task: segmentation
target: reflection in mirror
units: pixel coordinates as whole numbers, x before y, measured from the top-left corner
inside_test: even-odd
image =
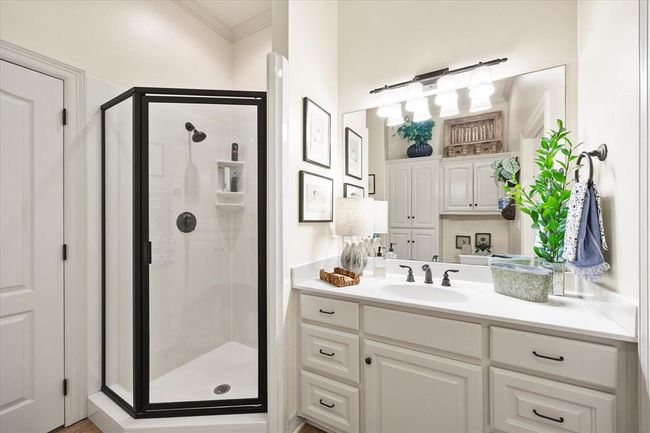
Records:
[[[425,86],[424,106],[411,113],[407,101],[399,105],[404,124],[379,115],[376,107],[343,115],[343,126],[361,138],[361,180],[344,170],[343,178],[347,188],[362,192],[365,197],[388,201],[388,233],[381,235],[381,245],[387,247],[392,242],[397,258],[406,259],[487,265],[489,256],[511,255],[522,256],[522,262],[534,257],[533,248],[536,236],[529,217],[517,210],[507,197],[503,185],[515,175],[523,185],[530,184],[536,174],[534,158],[542,136],[556,126],[556,119],[565,119],[565,66],[552,68],[493,81],[494,91],[488,98],[471,98],[468,87],[456,89],[457,108],[439,103],[445,98],[434,95],[452,85],[438,82],[439,90],[428,95]],[[431,115],[429,120],[425,114],[427,107]],[[414,117],[425,121],[413,123]]]

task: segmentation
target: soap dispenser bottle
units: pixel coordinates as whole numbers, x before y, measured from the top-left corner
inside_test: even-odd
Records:
[[[397,255],[394,251],[393,246],[397,244],[392,242],[389,245],[389,251],[390,252],[386,253],[386,259],[397,259]]]
[[[382,246],[378,246],[378,251],[373,261],[374,265],[373,276],[377,278],[385,278],[386,274],[385,267],[385,258],[382,253]]]

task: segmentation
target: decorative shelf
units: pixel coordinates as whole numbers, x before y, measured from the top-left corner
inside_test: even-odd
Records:
[[[216,163],[218,167],[227,167],[243,169],[244,165],[245,165],[244,161],[234,161],[218,160],[214,162]]]

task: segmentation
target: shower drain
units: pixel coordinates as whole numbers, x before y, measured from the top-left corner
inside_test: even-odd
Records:
[[[224,394],[231,390],[231,386],[227,384],[221,384],[214,388],[214,393],[218,395]]]

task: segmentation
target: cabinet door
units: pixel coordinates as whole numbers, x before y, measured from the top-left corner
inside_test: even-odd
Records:
[[[469,212],[473,210],[472,183],[473,163],[460,163],[458,164],[445,164],[443,171],[444,194],[443,201],[443,210],[446,212]]]
[[[474,163],[474,173],[473,177],[474,181],[474,210],[486,212],[498,212],[497,201],[503,194],[500,193],[499,188],[495,183],[494,178],[494,171],[491,166],[493,160],[488,160]]]
[[[411,242],[412,260],[431,261],[434,254],[435,255],[439,255],[438,238],[438,231],[434,229],[413,229],[412,231]]]
[[[397,258],[401,259],[410,260],[411,258],[411,229],[390,229],[390,242],[396,244],[394,247],[394,251],[397,255]]]
[[[399,227],[411,227],[411,170],[410,166],[393,166],[389,168],[389,206],[390,226]]]
[[[482,375],[482,367],[377,342],[364,340],[364,405],[365,433],[393,433],[398,432],[421,433],[448,433],[483,432]]]
[[[417,228],[438,228],[439,200],[439,187],[438,162],[436,161],[431,163],[414,165],[411,170],[412,174],[411,188],[411,215],[412,227]]]

